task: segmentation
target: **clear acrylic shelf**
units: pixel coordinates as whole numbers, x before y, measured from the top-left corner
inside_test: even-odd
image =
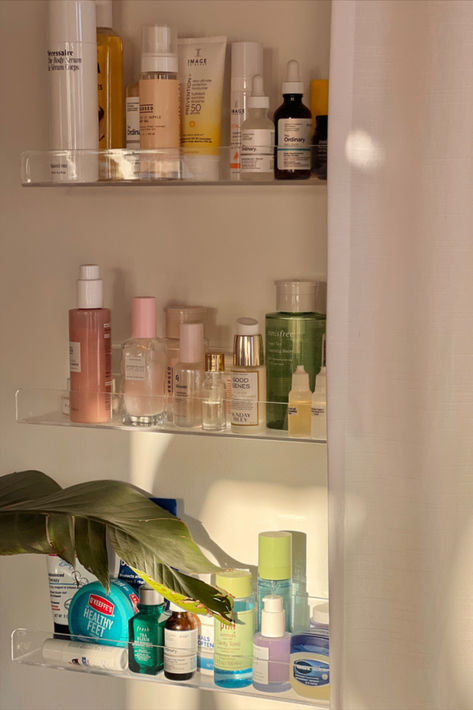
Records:
[[[79,186],[138,186],[167,185],[171,186],[184,185],[222,185],[243,186],[274,185],[325,186],[327,182],[313,176],[308,179],[277,180],[271,176],[261,181],[252,181],[241,178],[230,169],[231,148],[227,146],[214,149],[214,154],[186,154],[177,149],[141,150],[116,149],[103,151],[83,150],[26,151],[21,154],[21,183],[25,186],[46,186],[50,187]]]
[[[134,645],[124,640],[116,642],[112,645],[100,646],[90,642],[90,638],[73,636],[23,628],[18,628],[11,633],[11,660],[16,663],[75,672],[110,676],[128,680],[134,680],[236,694],[256,698],[264,698],[276,701],[289,702],[309,706],[318,710],[329,710],[329,701],[324,699],[314,699],[300,695],[292,687],[279,693],[256,689],[252,684],[241,688],[228,687],[224,688],[214,684],[213,672],[195,671],[190,679],[182,681],[171,680],[165,677],[163,670],[158,671],[156,675],[132,672],[128,666],[129,652]],[[271,679],[289,685],[291,663],[272,661],[263,661],[267,666],[261,670]],[[147,645],[146,650],[162,657],[164,648],[157,646]],[[242,658],[246,666],[251,668],[252,660]],[[181,650],[180,661],[184,658]],[[82,648],[77,644],[86,644]],[[232,661],[239,660],[233,656]]]
[[[284,441],[292,441],[321,444],[326,442],[326,438],[307,436],[289,436],[287,430],[265,427],[241,426],[238,431],[232,429],[228,423],[223,430],[204,430],[200,424],[194,427],[179,426],[173,422],[174,403],[172,398],[164,396],[133,397],[133,404],[140,411],[151,410],[155,413],[153,422],[144,424],[142,419],[135,422],[131,422],[126,412],[124,394],[111,393],[82,393],[78,396],[86,397],[88,406],[93,405],[95,399],[100,404],[107,401],[111,413],[109,421],[83,422],[70,421],[70,392],[66,390],[39,388],[31,389],[18,389],[15,394],[16,406],[16,421],[20,423],[63,426],[114,429],[154,433],[159,432],[175,434],[185,434]],[[248,402],[249,406],[261,408],[265,411],[267,406],[271,407],[272,416],[287,421],[287,403]],[[202,405],[202,398],[194,397],[192,406],[200,410]],[[236,406],[245,407],[246,401],[238,398]],[[232,400],[228,405],[231,409]]]

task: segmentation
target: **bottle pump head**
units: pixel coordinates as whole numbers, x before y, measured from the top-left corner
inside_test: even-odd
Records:
[[[281,596],[275,595],[268,595],[263,598],[263,604],[264,606],[261,615],[261,635],[265,637],[274,638],[278,638],[284,636],[285,632],[285,611],[283,607],[283,601]]]
[[[103,282],[100,278],[100,269],[98,265],[92,264],[86,264],[80,266],[79,278],[77,282],[77,307],[80,309],[99,309],[103,307]]]
[[[146,73],[150,72],[177,73],[178,69],[177,44],[176,32],[169,25],[149,25],[142,28],[142,41],[141,72]]]
[[[265,109],[269,109],[269,97],[264,95],[263,84],[263,77],[258,74],[253,77],[252,89],[252,93],[248,100],[248,109],[255,109],[260,108]]]
[[[286,81],[282,85],[282,94],[295,94],[304,95],[304,85],[300,78],[299,62],[293,59],[288,61],[287,66]]]

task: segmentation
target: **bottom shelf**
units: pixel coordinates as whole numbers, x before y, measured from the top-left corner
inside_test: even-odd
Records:
[[[127,680],[135,680],[237,694],[255,698],[261,698],[307,705],[318,710],[327,710],[330,702],[312,697],[303,697],[293,689],[286,690],[282,692],[270,692],[258,690],[251,685],[244,687],[221,687],[215,684],[212,672],[208,673],[197,670],[189,680],[177,681],[166,678],[162,670],[156,675],[149,675],[131,672],[128,668],[128,644],[124,643],[120,646],[102,646],[91,644],[90,639],[74,637],[74,646],[70,645],[71,637],[58,634],[52,636],[51,632],[20,628],[13,631],[11,637],[11,657],[13,662],[75,672],[111,676]],[[288,678],[290,669],[286,664],[272,662],[273,668],[269,668],[269,673],[274,672],[276,676]],[[87,644],[81,650],[79,644]]]

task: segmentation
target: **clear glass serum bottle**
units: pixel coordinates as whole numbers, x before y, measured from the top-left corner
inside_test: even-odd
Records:
[[[226,425],[226,385],[224,367],[224,353],[220,352],[208,352],[205,356],[205,373],[202,391],[202,429],[208,431],[220,431],[225,429]]]

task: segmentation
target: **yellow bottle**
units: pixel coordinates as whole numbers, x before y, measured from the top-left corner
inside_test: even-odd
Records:
[[[124,142],[123,72],[123,46],[121,37],[112,29],[112,0],[96,0],[97,22],[98,89],[99,123],[99,150],[123,148]]]
[[[305,370],[303,365],[298,365],[292,376],[292,388],[289,393],[288,402],[288,433],[290,437],[310,437],[311,433],[311,412],[312,394],[309,384],[309,375]]]

